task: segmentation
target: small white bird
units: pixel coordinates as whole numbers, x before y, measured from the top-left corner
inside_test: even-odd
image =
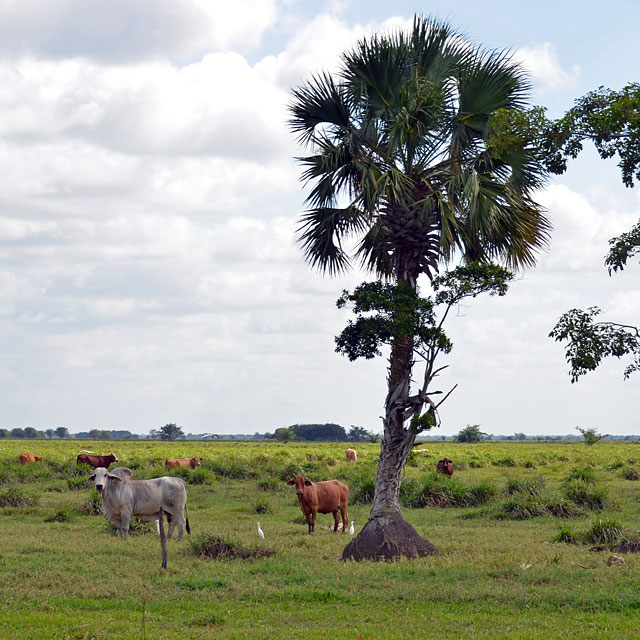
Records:
[[[259,521],[257,524],[257,528],[258,534],[260,538],[264,539],[264,533],[260,526],[260,525]]]
[[[354,533],[354,523],[352,520],[351,523],[349,530],[349,534],[353,535]]]

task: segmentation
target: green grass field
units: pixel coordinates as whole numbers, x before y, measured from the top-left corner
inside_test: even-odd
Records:
[[[330,532],[331,515],[318,516],[315,535],[309,536],[293,490],[284,480],[299,472],[314,480],[341,478],[349,484],[355,501],[348,511],[358,531],[370,512],[366,498],[375,474],[378,445],[358,444],[358,464],[346,463],[343,444],[260,443],[21,441],[1,440],[0,449],[0,639],[235,638],[469,638],[636,638],[640,611],[640,556],[613,549],[622,540],[639,538],[640,446],[632,443],[564,444],[492,443],[473,445],[427,443],[409,457],[402,493],[403,504],[427,505],[403,510],[406,519],[441,551],[437,557],[390,563],[342,563],[339,558],[350,535]],[[133,468],[135,479],[163,475],[165,457],[201,455],[202,467],[181,473],[188,484],[188,508],[192,534],[181,541],[169,540],[169,569],[162,571],[159,538],[151,526],[121,541],[100,515],[91,515],[92,488],[83,481],[89,473],[74,464],[81,448],[119,455],[119,465]],[[217,560],[201,557],[194,551],[215,539],[255,557]],[[452,480],[433,477],[435,462],[444,455],[457,466]],[[20,467],[16,459],[23,450],[44,456],[45,461]],[[257,536],[257,521],[265,532],[264,541]]]

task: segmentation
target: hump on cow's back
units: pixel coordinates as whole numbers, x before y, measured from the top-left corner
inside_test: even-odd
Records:
[[[110,471],[111,474],[116,476],[123,480],[131,479],[133,475],[131,469],[124,467],[118,467]]]

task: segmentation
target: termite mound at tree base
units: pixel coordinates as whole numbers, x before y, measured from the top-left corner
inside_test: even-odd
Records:
[[[413,558],[437,555],[439,552],[434,545],[420,536],[411,525],[404,520],[401,515],[397,515],[384,517],[384,523],[376,518],[370,518],[359,534],[345,548],[342,555],[342,560],[355,560],[390,561],[402,557]]]

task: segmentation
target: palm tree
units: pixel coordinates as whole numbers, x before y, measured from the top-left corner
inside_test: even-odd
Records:
[[[349,268],[354,257],[370,273],[416,291],[418,278],[422,274],[433,280],[440,266],[457,260],[472,261],[500,260],[511,269],[534,265],[536,252],[546,244],[550,226],[530,194],[543,183],[545,172],[533,151],[504,134],[497,140],[492,123],[495,115],[524,108],[529,87],[522,69],[503,52],[481,50],[439,20],[416,16],[411,31],[366,37],[344,54],[338,75],[318,74],[293,92],[291,127],[311,154],[298,159],[305,168],[301,179],[311,186],[307,210],[301,217],[300,238],[307,261],[322,271],[334,275]],[[344,557],[414,556],[438,552],[401,518],[398,496],[401,472],[416,435],[405,423],[423,408],[424,400],[410,394],[413,348],[412,336],[397,338],[391,348],[384,426],[374,500],[368,523],[347,548]],[[354,241],[353,257],[344,246],[346,241]]]

